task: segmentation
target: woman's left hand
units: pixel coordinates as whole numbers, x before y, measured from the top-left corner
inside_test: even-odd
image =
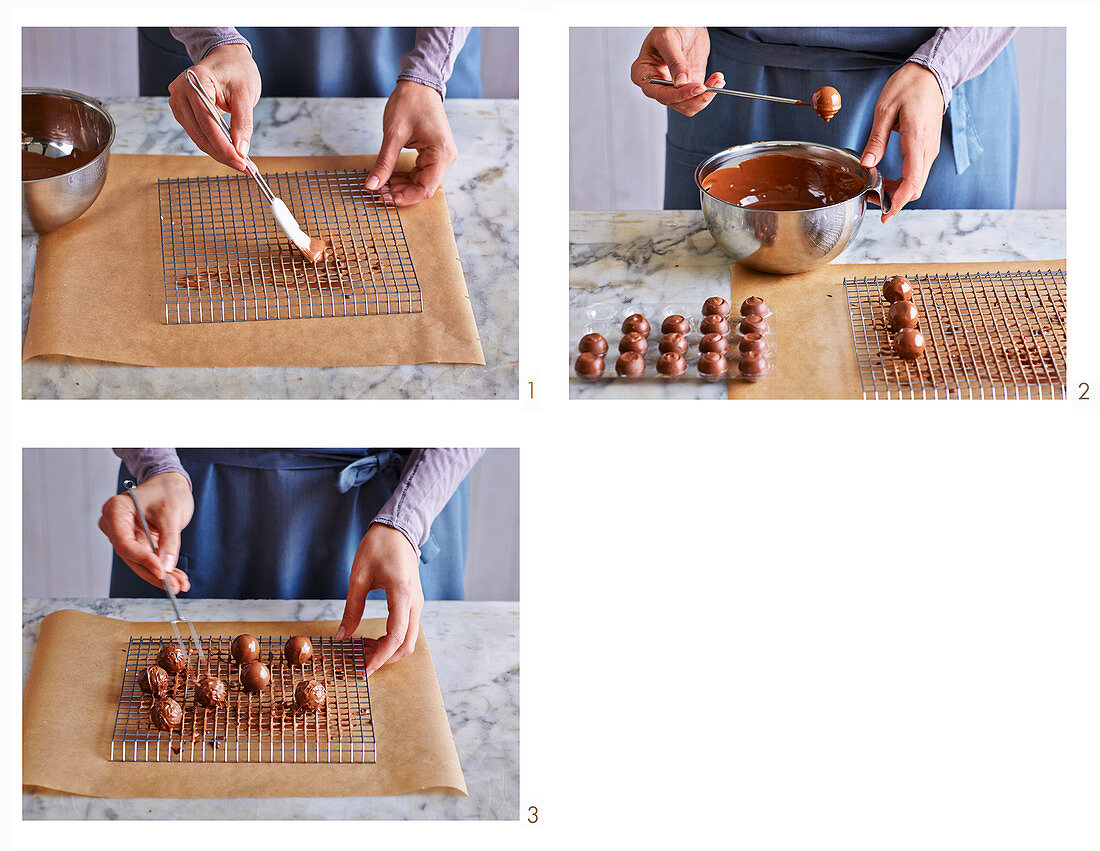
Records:
[[[939,152],[945,102],[937,79],[930,70],[908,61],[888,79],[876,103],[872,127],[861,160],[862,165],[869,167],[877,165],[883,157],[892,132],[898,132],[902,159],[902,178],[886,181],[891,201],[891,211],[882,217],[883,222],[888,221],[908,203],[920,198],[933,163]]]
[[[358,548],[352,565],[345,611],[334,639],[339,641],[351,635],[360,625],[367,595],[372,590],[380,589],[386,592],[388,614],[386,634],[375,643],[368,659],[366,672],[368,676],[387,663],[397,661],[411,655],[415,647],[424,600],[419,571],[419,560],[413,546],[403,533],[390,527],[375,523],[369,527]]]

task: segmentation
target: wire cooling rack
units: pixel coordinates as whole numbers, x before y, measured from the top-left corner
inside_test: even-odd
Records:
[[[328,244],[323,260],[315,265],[305,260],[277,226],[268,204],[250,177],[242,175],[158,180],[166,324],[174,324],[423,312],[423,299],[397,208],[387,187],[374,193],[364,189],[365,169],[264,174],[274,193],[286,203],[305,231]]]
[[[893,355],[886,317],[888,305],[880,292],[888,277],[857,277],[844,280],[864,398],[1030,399],[1066,398],[1066,279],[1064,270],[1030,270],[1022,272],[991,272],[944,275],[908,275],[919,316],[919,328],[926,341],[924,355],[912,362]]]
[[[164,762],[284,763],[375,763],[377,757],[362,639],[336,642],[327,637],[310,637],[314,655],[308,664],[290,667],[281,655],[287,636],[259,636],[261,660],[271,669],[271,684],[256,695],[239,689],[240,665],[233,660],[230,651],[232,637],[199,637],[207,658],[203,664],[192,647],[187,673],[175,675],[168,693],[184,708],[184,721],[180,729],[162,732],[151,723],[149,712],[154,698],[140,691],[137,679],[143,668],[154,664],[164,637],[132,637],[129,642],[110,751],[111,761]],[[294,686],[306,679],[317,679],[326,685],[327,701],[323,711],[305,713],[294,710]],[[207,709],[194,701],[194,683],[203,676],[217,676],[230,686],[227,704]]]

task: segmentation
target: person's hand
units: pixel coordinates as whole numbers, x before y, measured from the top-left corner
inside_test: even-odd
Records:
[[[678,28],[673,26],[652,29],[645,39],[638,57],[631,66],[631,81],[640,87],[645,95],[689,117],[695,115],[709,104],[716,95],[705,90],[705,86],[725,87],[724,76],[718,71],[703,80],[709,55],[709,33],[705,27]],[[649,77],[675,81],[675,87],[641,82]]]
[[[444,173],[457,159],[458,153],[440,94],[431,87],[403,79],[397,83],[387,102],[383,116],[383,137],[377,160],[366,182],[366,188],[373,192],[388,181],[396,206],[408,206],[432,197],[441,184]],[[408,173],[393,172],[402,148],[414,148],[418,153],[414,168]]]
[[[161,588],[166,577],[174,593],[190,590],[190,583],[186,573],[176,566],[180,548],[180,534],[190,521],[194,510],[194,500],[186,477],[179,473],[170,472],[153,476],[136,488],[135,492],[159,552],[159,556],[150,548],[132,499],[125,493],[114,496],[103,505],[98,526],[110,541],[116,553],[141,579]]]
[[[191,68],[208,97],[221,109],[230,113],[231,144],[189,83],[185,73],[179,75],[169,86],[169,104],[176,119],[199,148],[217,161],[243,172],[253,130],[253,109],[258,101],[261,90],[260,74],[247,46],[239,43],[216,47]]]
[[[902,179],[886,181],[891,200],[891,211],[882,217],[883,222],[888,221],[908,203],[920,198],[933,163],[939,153],[942,124],[945,102],[937,79],[930,70],[908,61],[889,78],[882,90],[875,107],[872,127],[861,160],[862,165],[869,167],[877,165],[884,155],[892,132],[898,132],[902,162]]]
[[[385,664],[405,658],[413,652],[418,634],[420,616],[424,603],[419,571],[419,560],[412,545],[402,532],[377,523],[370,526],[359,545],[352,565],[346,607],[334,640],[340,641],[351,635],[360,625],[367,594],[374,589],[385,590],[388,610],[386,634],[375,643],[367,662],[367,675],[372,674]]]

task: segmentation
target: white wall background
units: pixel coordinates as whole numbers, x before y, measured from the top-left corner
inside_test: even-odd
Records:
[[[58,28],[23,28],[22,33],[22,74],[24,86],[46,86],[72,89],[99,97],[139,95],[137,40],[137,28],[116,28],[62,27]],[[484,97],[518,98],[518,30],[514,28],[482,28],[482,76]]]
[[[23,453],[23,595],[29,597],[106,597],[108,593],[112,548],[97,527],[101,504],[115,493],[119,461],[109,449],[25,449]],[[466,584],[467,600],[519,600],[519,449],[489,449],[470,473],[470,520]]]
[[[667,122],[664,109],[645,97],[629,80],[629,69],[649,28],[571,28],[570,33],[570,208],[580,210],[661,209],[663,201],[664,137]],[[1021,138],[1016,207],[1024,209],[1064,209],[1066,205],[1066,28],[1024,28],[1015,37],[1021,101]]]

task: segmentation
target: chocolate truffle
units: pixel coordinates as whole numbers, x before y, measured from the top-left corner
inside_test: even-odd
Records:
[[[752,332],[743,336],[738,345],[739,351],[743,354],[749,353],[763,355],[768,351],[768,345],[765,335],[756,332]]]
[[[925,340],[922,334],[915,329],[903,329],[894,336],[892,343],[894,353],[899,357],[906,360],[915,360],[923,354],[925,347]]]
[[[185,672],[188,662],[188,654],[176,643],[166,644],[161,645],[157,658],[157,664],[169,674],[174,675]]]
[[[910,301],[899,301],[892,304],[887,312],[887,319],[890,330],[894,332],[909,328],[917,328],[919,313],[917,307]]]
[[[288,664],[293,665],[303,665],[309,662],[312,657],[313,649],[310,640],[304,636],[293,636],[286,643],[284,647],[284,656]]]
[[[712,314],[703,318],[700,327],[700,332],[704,335],[711,334],[728,335],[730,328],[728,320],[723,316],[716,314]]]
[[[741,304],[740,311],[740,315],[743,317],[755,314],[766,317],[770,313],[770,309],[763,299],[753,296],[748,298]]]
[[[715,351],[701,353],[698,363],[698,369],[702,377],[709,379],[719,379],[725,377],[728,372],[728,362],[723,354]]]
[[[669,379],[675,379],[680,377],[686,372],[687,366],[686,361],[683,355],[677,352],[666,352],[660,356],[657,362],[657,372],[662,376]]]
[[[295,703],[298,708],[307,711],[314,712],[324,706],[327,698],[327,692],[324,684],[316,680],[304,680],[296,686],[294,694]]]
[[[169,731],[182,726],[184,715],[182,707],[174,699],[165,697],[155,701],[150,708],[150,719],[153,725],[162,731]]]
[[[673,333],[678,333],[686,335],[690,332],[690,324],[684,316],[677,314],[673,314],[664,319],[661,326],[661,333],[666,335]]]
[[[635,331],[644,337],[648,338],[651,329],[650,324],[646,318],[641,314],[633,314],[624,321],[621,328],[624,335]]]
[[[723,355],[728,351],[729,343],[726,337],[719,333],[713,332],[703,336],[699,344],[699,349],[701,353],[706,353],[715,352]]]
[[[616,372],[619,377],[631,380],[635,379],[644,374],[646,366],[644,356],[637,352],[628,351],[621,354],[616,363]]]
[[[762,355],[750,352],[751,353],[743,353],[739,362],[739,370],[742,376],[750,378],[757,378],[764,375],[768,369],[768,363],[765,357]]]
[[[240,682],[245,691],[252,692],[258,692],[267,687],[271,679],[270,671],[266,665],[261,662],[256,661],[245,665],[241,671]]]
[[[622,337],[619,344],[619,349],[620,353],[629,352],[636,352],[643,355],[648,351],[648,341],[646,336],[639,332],[629,332]]]
[[[841,96],[836,88],[829,86],[823,86],[814,92],[811,99],[811,106],[816,113],[828,123],[841,108]]]
[[[258,640],[253,636],[249,634],[242,634],[233,639],[231,646],[231,654],[234,660],[240,663],[244,664],[258,660],[260,655],[260,648]]]
[[[579,352],[584,353],[593,353],[601,356],[607,353],[609,348],[606,338],[602,335],[598,333],[589,333],[582,337],[579,344]]]
[[[575,370],[578,376],[583,379],[589,381],[594,381],[602,376],[605,368],[604,358],[597,354],[590,352],[584,352],[578,356],[575,362]]]
[[[161,695],[169,689],[170,678],[167,672],[156,664],[142,670],[138,676],[138,685],[141,691],[148,694]]]
[[[688,349],[688,341],[682,333],[674,332],[663,336],[659,344],[659,350],[661,354],[672,352],[682,354],[686,354]]]
[[[216,677],[208,676],[199,679],[195,689],[195,699],[197,703],[205,707],[212,707],[226,702],[228,695],[228,688],[225,682]]]
[[[706,299],[702,307],[702,316],[715,315],[719,315],[727,318],[731,312],[730,304],[722,297],[715,296]]]
[[[764,317],[759,314],[750,314],[742,318],[738,331],[743,335],[753,333],[766,334],[768,330],[768,326]]]
[[[911,300],[913,289],[906,277],[898,275],[891,278],[884,284],[882,292],[883,296],[888,302],[892,303]]]

